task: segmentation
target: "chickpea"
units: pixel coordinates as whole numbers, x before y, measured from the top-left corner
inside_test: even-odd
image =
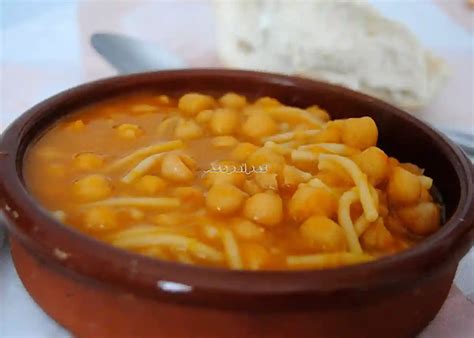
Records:
[[[292,148],[300,145],[300,143],[296,141],[291,141],[284,143],[276,143],[273,141],[266,141],[263,147],[270,149],[275,152],[284,156],[288,156],[290,158],[292,157],[292,153],[297,151],[299,151]]]
[[[395,168],[400,166],[400,163],[396,158],[390,157],[388,159],[388,164],[390,172],[391,174]]]
[[[167,105],[171,102],[170,98],[166,95],[160,95],[155,97],[154,97],[160,104]]]
[[[231,173],[217,172],[211,172],[206,175],[204,182],[209,187],[216,184],[226,183],[234,185],[238,187],[242,186],[245,180],[245,178],[244,174],[240,173],[235,173],[229,174]]]
[[[201,190],[200,190],[196,187],[178,187],[174,189],[173,194],[179,198],[181,198],[180,199],[184,206],[189,206],[194,208],[197,207],[202,206],[204,203],[204,196]]]
[[[210,128],[213,134],[218,135],[228,135],[234,133],[239,125],[239,117],[238,113],[234,110],[225,108],[215,110],[210,122]]]
[[[260,186],[253,180],[245,180],[245,181],[242,188],[243,190],[244,191],[251,196],[256,194],[262,192],[262,190]]]
[[[180,119],[175,129],[175,137],[179,139],[192,139],[197,138],[203,135],[203,131],[201,127],[198,123],[191,119],[185,120],[187,119]]]
[[[420,197],[419,201],[422,202],[432,202],[433,200],[433,198],[429,191],[425,188],[422,188],[421,191]]]
[[[141,193],[147,195],[154,195],[165,190],[167,186],[167,182],[163,179],[159,177],[151,175],[146,175],[141,177],[134,183],[134,187]]]
[[[82,131],[85,127],[85,123],[83,122],[84,121],[80,119],[72,122],[71,122],[67,125],[67,129],[72,131],[77,132]]]
[[[238,172],[228,172],[234,168],[239,169],[241,168],[237,163],[230,161],[221,161],[216,164],[212,165],[226,170],[227,172],[220,171],[214,172],[208,172],[204,178],[204,184],[209,187],[213,185],[218,184],[226,183],[234,185],[241,188],[245,180],[245,174],[241,172],[237,173]]]
[[[265,109],[263,107],[259,106],[252,105],[248,105],[243,108],[242,109],[242,113],[244,116],[248,116],[254,114],[265,113]]]
[[[209,189],[206,199],[206,205],[208,210],[215,213],[224,215],[228,215],[237,212],[241,207],[243,203],[246,194],[239,189],[233,185],[229,184],[215,184]]]
[[[376,147],[369,147],[361,153],[357,154],[353,159],[360,168],[367,176],[369,181],[372,185],[376,186],[383,182],[388,175],[389,174],[388,159],[387,155],[380,149]]]
[[[305,221],[300,227],[299,230],[304,239],[313,247],[318,251],[329,252],[345,251],[347,245],[345,233],[341,226],[340,226],[329,218],[321,216],[312,216]]]
[[[118,133],[119,136],[123,138],[132,139],[136,138],[144,134],[144,132],[138,125],[125,123],[127,124],[122,124],[117,127],[116,129]]]
[[[150,113],[154,113],[158,111],[158,108],[155,106],[147,104],[136,104],[138,105],[134,105],[131,107],[131,111],[134,113],[139,113],[143,114]]]
[[[330,119],[330,117],[326,110],[323,109],[316,105],[313,105],[305,109],[309,112],[314,116],[325,122],[329,121]]]
[[[274,134],[278,132],[278,125],[271,117],[264,113],[257,113],[249,116],[242,126],[242,130],[243,134],[253,139],[257,139]]]
[[[318,172],[318,155],[310,151],[302,150],[292,150],[291,155],[291,163],[297,168],[304,171],[314,172]]]
[[[282,171],[285,164],[285,158],[280,154],[268,148],[264,147],[260,148],[251,154],[247,159],[247,164],[256,168],[263,168],[266,166],[267,169],[266,172],[275,173],[279,173]]]
[[[201,124],[207,123],[210,121],[214,113],[214,111],[209,109],[199,112],[196,116],[195,119],[198,123],[203,123]]]
[[[337,120],[327,121],[329,122],[325,125],[329,128],[332,128],[340,130],[342,132],[343,129],[346,121],[348,120],[346,119],[335,119]]]
[[[75,166],[81,170],[88,171],[99,168],[104,165],[104,161],[102,157],[93,153],[80,153],[75,156],[73,161]]]
[[[215,100],[210,96],[197,93],[187,93],[180,98],[178,102],[178,108],[184,113],[188,115],[195,115],[203,110],[213,108],[215,105]]]
[[[254,152],[259,148],[255,145],[250,143],[244,143],[239,143],[234,149],[231,154],[231,158],[237,161],[244,161]]]
[[[394,204],[399,205],[404,205],[411,204],[417,202],[420,197],[421,193],[421,185],[420,181],[417,176],[404,169],[400,167],[397,167],[393,169],[391,177],[390,177],[387,189],[389,201]]]
[[[313,177],[312,176],[311,174],[303,171],[293,166],[289,165],[285,165],[283,169],[283,174],[282,180],[281,182],[283,186],[290,187],[295,187],[299,185],[301,183],[306,182]]]
[[[89,209],[86,213],[84,223],[87,229],[94,231],[105,231],[110,230],[115,228],[118,226],[116,212],[109,207],[103,206],[98,206]]]
[[[182,161],[191,171],[195,171],[197,168],[197,164],[195,160],[190,156],[187,154],[183,153],[179,155],[179,157]]]
[[[346,120],[343,126],[342,131],[342,140],[346,145],[363,150],[376,145],[378,136],[378,130],[374,120],[369,117],[362,117],[360,118],[350,118]]]
[[[246,106],[247,102],[247,99],[243,96],[239,95],[235,93],[229,92],[222,96],[219,100],[219,102],[223,107],[236,109],[240,109]]]
[[[112,191],[112,187],[108,179],[101,175],[97,174],[93,174],[82,178],[73,183],[73,192],[75,196],[82,200],[87,201],[93,201],[97,200],[104,199],[111,195]]]
[[[264,226],[274,226],[280,223],[283,217],[283,209],[281,197],[276,194],[272,192],[264,192],[262,193],[258,193],[249,198],[245,203],[244,208],[244,214],[246,218]]]
[[[257,106],[260,106],[266,108],[277,107],[282,105],[277,99],[269,97],[263,97],[256,100],[254,104]]]
[[[288,203],[288,215],[294,220],[298,222],[302,221],[314,215],[332,217],[337,213],[338,201],[334,194],[326,188],[320,187],[313,187],[306,184],[300,184],[298,188]]]
[[[193,173],[188,166],[184,163],[182,158],[176,154],[168,154],[163,157],[161,165],[161,175],[165,178],[171,181],[180,183],[181,182],[186,182],[191,180],[195,177]]]
[[[315,143],[339,143],[341,142],[342,132],[340,126],[336,124],[333,123],[336,121],[329,121],[324,129],[323,129],[317,134],[309,138],[310,142]]]
[[[440,223],[441,219],[440,214],[440,210],[439,206],[434,203],[430,202],[423,202],[414,206],[410,206],[399,209],[397,213],[406,228],[411,232],[417,235],[426,236],[434,232],[440,228]]]
[[[162,137],[166,135],[168,135],[172,134],[172,133],[176,127],[180,119],[178,117],[174,116],[172,117],[168,117],[162,120],[159,124],[157,128],[157,134]]]
[[[374,251],[385,251],[394,245],[395,241],[391,233],[387,230],[381,217],[376,222],[372,223],[368,228],[363,234],[360,239],[362,245],[364,249]]]
[[[217,136],[212,139],[212,145],[217,148],[227,148],[235,146],[238,144],[238,140],[235,137],[231,136]]]
[[[318,173],[315,177],[319,179],[325,184],[329,186],[340,188],[347,188],[352,185],[350,180],[340,176],[333,172],[328,170],[324,170],[319,172]]]
[[[267,173],[263,172],[265,173],[257,173],[255,176],[255,181],[259,187],[263,190],[271,190],[278,191],[278,189],[277,174]]]
[[[232,223],[232,229],[236,236],[241,239],[246,240],[259,240],[263,238],[265,230],[261,227],[250,221],[245,219],[238,219]]]
[[[255,243],[243,243],[240,247],[240,249],[244,264],[247,267],[251,270],[257,270],[262,268],[266,264],[267,264],[271,256],[267,249],[263,246]]]

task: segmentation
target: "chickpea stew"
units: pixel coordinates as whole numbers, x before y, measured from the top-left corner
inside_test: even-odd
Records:
[[[81,109],[60,120],[29,149],[25,157],[24,176],[31,193],[61,222],[117,247],[153,257],[190,264],[253,270],[320,269],[366,262],[411,247],[441,227],[441,206],[435,202],[430,192],[433,182],[417,165],[400,162],[377,147],[378,129],[371,117],[331,120],[327,111],[315,105],[304,109],[285,105],[273,98],[263,97],[253,101],[235,93],[228,93],[218,98],[198,93],[188,93],[176,98],[147,91],[109,99]]]

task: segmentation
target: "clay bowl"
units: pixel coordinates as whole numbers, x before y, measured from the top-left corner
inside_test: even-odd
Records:
[[[473,169],[465,155],[447,139],[407,113],[373,98],[340,87],[298,78],[264,73],[229,70],[181,70],[140,74],[112,78],[86,84],[61,93],[37,105],[25,113],[5,131],[0,146],[0,204],[10,231],[12,253],[17,270],[28,292],[48,314],[78,337],[119,338],[123,337],[186,338],[258,338],[409,337],[415,335],[434,318],[447,296],[459,261],[473,243],[474,211]],[[26,149],[52,123],[72,110],[114,95],[145,88],[154,88],[163,93],[174,94],[190,91],[199,91],[214,94],[235,91],[254,97],[268,95],[276,98],[287,104],[304,107],[316,103],[329,111],[334,118],[355,117],[369,114],[376,121],[380,132],[380,146],[388,153],[402,160],[417,163],[433,178],[445,204],[447,221],[440,230],[415,247],[402,253],[362,265],[317,271],[269,272],[249,272],[189,266],[152,259],[108,246],[59,223],[50,217],[29,194],[22,177],[23,157]]]

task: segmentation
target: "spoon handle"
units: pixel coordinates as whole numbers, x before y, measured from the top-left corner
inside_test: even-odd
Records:
[[[463,149],[470,158],[472,160],[474,156],[474,134],[469,132],[458,129],[454,129],[441,127],[436,128],[444,134],[454,142],[462,149]]]

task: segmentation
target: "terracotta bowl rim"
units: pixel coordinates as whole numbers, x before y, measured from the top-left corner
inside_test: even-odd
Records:
[[[430,269],[435,269],[442,262],[453,259],[458,261],[471,244],[474,224],[474,189],[471,163],[460,149],[443,136],[421,121],[397,108],[372,97],[338,86],[302,78],[261,72],[223,69],[188,69],[181,70],[150,72],[107,78],[80,85],[62,92],[34,106],[13,122],[3,134],[0,143],[0,209],[5,215],[8,228],[28,249],[56,265],[76,272],[91,279],[122,287],[159,295],[179,294],[180,299],[187,301],[187,297],[216,295],[269,296],[314,293],[328,293],[347,290],[379,288],[402,283],[409,283]],[[112,247],[63,225],[51,217],[28,193],[22,181],[21,168],[25,146],[23,141],[35,126],[31,119],[50,113],[73,98],[82,97],[101,87],[110,86],[116,89],[128,82],[127,88],[136,88],[156,83],[165,78],[190,79],[202,77],[237,77],[257,81],[261,84],[279,83],[294,89],[303,88],[314,90],[324,88],[357,101],[364,101],[371,106],[417,126],[420,131],[428,135],[455,169],[460,183],[460,201],[453,214],[439,231],[409,250],[365,264],[324,270],[280,271],[236,271],[185,265],[153,259]]]

